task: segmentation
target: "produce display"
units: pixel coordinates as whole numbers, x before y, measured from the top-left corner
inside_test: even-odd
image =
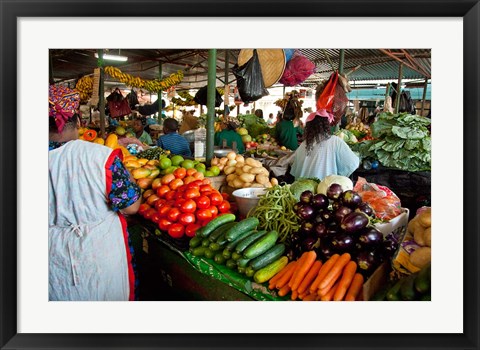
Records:
[[[351,145],[352,150],[356,151],[360,154],[362,158],[368,158],[377,159],[383,166],[395,168],[408,171],[429,171],[431,168],[431,143],[430,132],[428,128],[431,122],[428,118],[416,115],[406,113],[394,114],[385,112],[378,115],[378,120],[371,125],[372,135],[375,139],[361,142]]]

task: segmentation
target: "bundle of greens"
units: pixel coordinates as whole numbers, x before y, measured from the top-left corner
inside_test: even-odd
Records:
[[[238,115],[238,119],[242,127],[248,130],[248,134],[254,138],[261,134],[267,133],[269,128],[265,120],[256,116],[255,114],[246,114],[244,115]]]
[[[430,133],[427,127],[431,123],[430,119],[420,116],[406,113],[394,114],[386,112],[380,114],[377,121],[371,125],[373,140],[364,141],[351,146],[353,150],[359,153],[362,158],[376,158],[383,166],[388,167],[396,168],[407,171],[428,171],[431,167],[431,142]]]

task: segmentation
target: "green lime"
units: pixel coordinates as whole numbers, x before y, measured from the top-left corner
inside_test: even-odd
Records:
[[[170,158],[166,157],[159,160],[160,164],[159,164],[161,169],[166,169],[172,166],[172,162]]]
[[[184,169],[189,169],[194,168],[194,164],[193,160],[186,159],[188,160],[185,160],[180,163],[181,167],[186,168]]]
[[[180,155],[175,155],[171,157],[171,159],[172,165],[177,166],[179,166],[184,160],[184,158]]]
[[[171,166],[164,170],[165,172],[165,174],[169,174],[174,172],[178,167],[179,166]]]
[[[208,177],[212,177],[215,176],[213,172],[209,170],[208,170],[204,172],[204,176]]]
[[[215,175],[213,176],[218,176],[220,173],[220,168],[217,166],[212,166],[209,168],[209,172],[210,171]]]
[[[198,168],[201,168],[206,169],[206,167],[205,163],[197,162],[197,165],[196,163],[195,167],[198,171]]]
[[[197,168],[196,166],[195,168],[197,171],[198,172],[205,174],[206,170],[204,168],[200,167]]]

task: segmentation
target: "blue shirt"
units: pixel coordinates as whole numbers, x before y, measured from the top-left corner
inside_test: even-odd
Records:
[[[188,141],[182,136],[175,132],[176,133],[171,133],[160,136],[157,142],[157,146],[158,146],[165,150],[169,150],[173,154],[185,156],[192,156]]]

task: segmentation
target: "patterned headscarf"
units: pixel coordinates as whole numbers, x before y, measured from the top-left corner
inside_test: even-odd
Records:
[[[238,119],[234,117],[228,116],[224,116],[223,119],[223,123],[224,123],[230,127],[232,129],[237,129],[240,125],[240,123]]]
[[[61,86],[50,85],[49,90],[49,117],[54,117],[58,132],[61,133],[66,122],[75,114],[79,107],[80,101],[80,94],[77,90],[71,89],[67,87]]]

